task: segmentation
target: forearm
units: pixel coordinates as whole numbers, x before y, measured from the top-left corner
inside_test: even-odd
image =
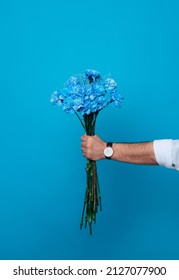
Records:
[[[155,158],[155,156],[153,146],[153,142],[144,142],[140,143],[114,143],[113,146],[114,153],[112,157],[113,160],[115,160],[123,162],[138,164],[152,165],[156,165],[158,164]]]
[[[113,154],[111,158],[118,161],[137,164],[154,165],[159,165],[174,169],[179,170],[179,140],[163,139],[165,140],[157,140],[149,142],[131,143],[113,143]],[[83,135],[82,138],[82,151],[85,157],[97,161],[95,160],[105,159],[104,149],[106,148],[106,143],[96,135],[92,136]]]

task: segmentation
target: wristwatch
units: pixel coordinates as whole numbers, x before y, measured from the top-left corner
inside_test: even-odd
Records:
[[[112,156],[114,152],[112,147],[113,143],[112,142],[108,142],[106,145],[106,148],[104,150],[104,154],[106,159],[111,159]]]

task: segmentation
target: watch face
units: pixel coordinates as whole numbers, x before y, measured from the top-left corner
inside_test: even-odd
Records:
[[[110,147],[106,147],[104,151],[104,155],[107,157],[111,157],[113,154],[113,149]]]

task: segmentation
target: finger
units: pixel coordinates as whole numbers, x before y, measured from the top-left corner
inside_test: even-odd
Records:
[[[86,140],[86,136],[88,135],[84,134],[85,135],[81,136],[81,140],[84,141]]]
[[[81,150],[83,154],[86,154],[87,150],[85,147],[82,147]]]
[[[81,146],[84,148],[86,148],[86,143],[85,142],[81,142]]]
[[[86,157],[86,151],[84,151],[86,150],[82,151],[84,157]]]

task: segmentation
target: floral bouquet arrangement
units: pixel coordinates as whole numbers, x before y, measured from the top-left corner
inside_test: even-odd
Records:
[[[112,103],[116,107],[120,107],[123,99],[121,94],[118,89],[115,81],[109,76],[102,77],[99,72],[89,69],[82,74],[74,75],[69,78],[65,84],[63,89],[55,91],[53,93],[50,100],[53,105],[62,105],[64,111],[68,113],[75,113],[82,125],[87,135],[91,136],[95,135],[95,126],[97,117],[100,111],[107,106]],[[87,158],[86,175],[86,189],[80,227],[81,229],[84,224],[85,228],[89,225],[90,230],[90,234],[92,234],[92,222],[96,223],[96,214],[98,210],[98,206],[102,211],[101,200],[101,195],[99,186],[96,162]],[[83,221],[85,216],[85,222]]]

